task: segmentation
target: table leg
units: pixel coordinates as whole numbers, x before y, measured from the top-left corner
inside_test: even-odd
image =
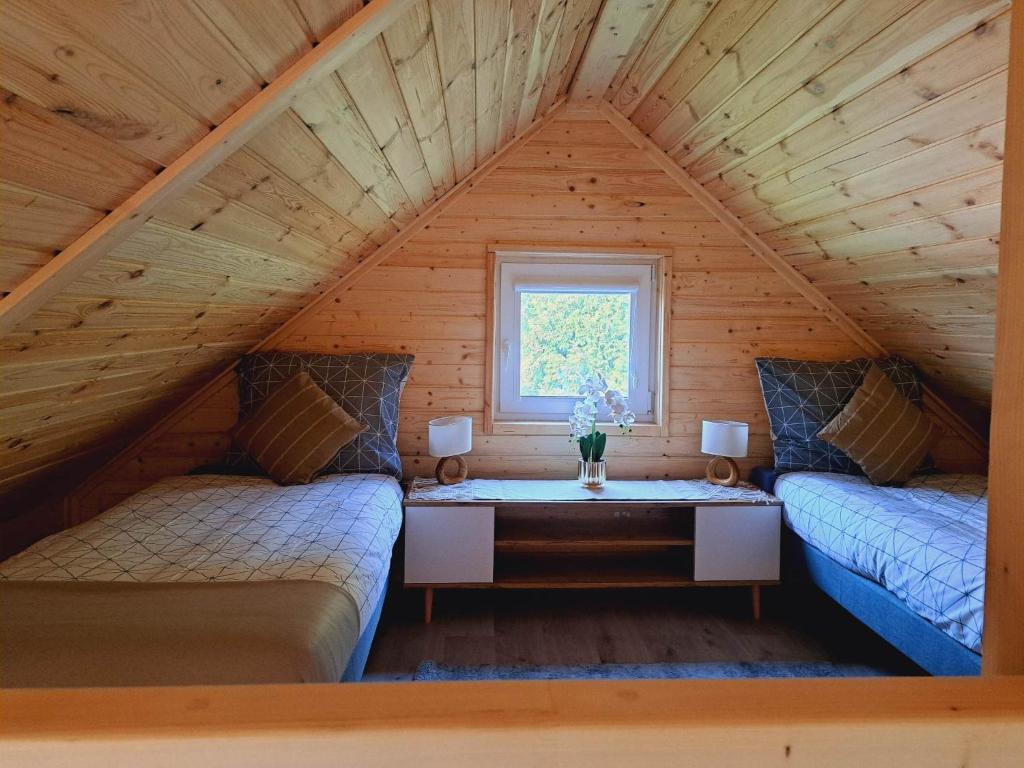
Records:
[[[761,589],[760,585],[752,585],[752,604],[753,616],[755,621],[760,621],[761,617]]]
[[[432,617],[434,590],[432,587],[426,587],[424,594],[424,622],[428,624],[431,623]]]

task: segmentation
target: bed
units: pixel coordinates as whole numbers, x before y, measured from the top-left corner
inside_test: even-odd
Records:
[[[971,675],[980,672],[986,549],[987,479],[981,475],[921,474],[902,487],[873,486],[865,477],[829,472],[790,472],[774,477],[764,470],[753,477],[784,501],[783,520],[794,535],[786,542],[787,560],[808,574],[812,581],[840,604],[931,674]]]
[[[361,676],[385,596],[393,546],[402,524],[401,489],[394,477],[380,474],[334,474],[319,477],[307,485],[282,486],[260,476],[202,475],[166,478],[90,521],[47,538],[0,564],[0,600],[4,615],[0,636],[0,684],[6,687],[220,684],[356,680]]]

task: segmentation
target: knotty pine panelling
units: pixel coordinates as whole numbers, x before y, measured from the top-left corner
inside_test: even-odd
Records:
[[[310,296],[372,246],[363,231],[251,150],[242,150],[104,258],[96,266],[0,342],[0,488],[5,539],[10,519],[31,509],[39,494],[71,486],[162,413],[292,314]],[[115,3],[11,0],[0,5],[0,220],[0,298],[10,291],[139,189],[356,10],[362,4],[299,0],[267,0],[240,17],[236,4],[214,0],[131,0]],[[14,521],[13,530],[46,530]],[[50,505],[37,516],[53,523]]]
[[[82,4],[73,0],[12,0],[0,4],[0,45],[4,52],[0,73],[0,192],[3,202],[3,228],[0,232],[0,295],[6,293],[128,197],[255,94],[262,86],[312,47],[313,42],[357,10],[360,3],[317,0],[264,0],[243,13],[237,3],[220,0],[130,0],[126,2]]]
[[[34,489],[74,481],[297,311],[563,98],[609,101],[883,345],[914,360],[938,390],[984,410],[991,391],[1009,0],[659,0],[643,4],[593,0],[421,0],[355,59],[319,82],[251,142],[155,217],[0,343],[0,491],[7,515],[23,513]],[[425,465],[418,440],[428,415],[460,410],[481,414],[483,249],[488,242],[665,246],[675,254],[671,436],[623,443],[618,468],[632,475],[699,470],[694,424],[708,412],[753,420],[757,460],[767,458],[766,435],[748,365],[755,354],[847,356],[855,349],[591,110],[581,107],[531,141],[475,191],[288,343],[315,350],[413,347],[420,357],[406,403],[402,448],[410,471]],[[358,0],[266,0],[245,11],[228,0],[128,0],[107,6],[62,0],[10,0],[0,5],[0,297],[25,280],[359,9]],[[110,478],[99,497],[80,500],[84,515],[149,480],[219,454],[233,416],[230,394],[220,393],[201,424],[185,423],[138,457],[130,476]],[[570,467],[572,454],[553,440],[479,437],[478,471],[509,473]]]
[[[930,374],[936,389],[974,404],[982,423],[990,402],[1010,0],[779,0],[775,2],[732,0],[695,4],[675,1],[639,56],[607,91],[606,98],[883,345],[908,357]]]
[[[0,497],[6,501],[0,520],[30,512],[38,490],[52,490],[57,477],[68,487],[266,336],[564,97],[600,5],[599,0],[545,0],[479,4],[462,0],[421,0],[350,61],[303,93],[289,110],[186,193],[164,205],[144,227],[122,242],[0,342]],[[334,0],[272,0],[246,5],[220,0],[127,0],[115,4],[14,0],[0,6],[2,152],[0,157],[0,292],[7,293],[94,225],[364,5]]]
[[[393,351],[414,353],[417,359],[401,405],[400,449],[407,475],[431,472],[435,461],[426,455],[426,421],[442,414],[471,413],[477,430],[469,460],[475,476],[571,477],[574,470],[574,447],[560,436],[499,436],[482,434],[485,355],[485,256],[488,243],[515,241],[536,246],[646,246],[664,248],[672,254],[672,275],[670,436],[610,438],[610,475],[621,478],[685,477],[700,474],[707,461],[699,452],[701,418],[738,418],[751,423],[750,455],[743,468],[771,462],[770,438],[753,360],[757,355],[781,355],[819,359],[842,359],[862,354],[855,345],[650,162],[595,111],[579,110],[549,124],[510,156],[454,208],[296,329],[280,347],[311,352]],[[120,475],[105,478],[91,495],[76,500],[78,516],[88,517],[155,480],[222,457],[238,412],[235,382],[230,381],[143,450]],[[966,467],[977,461],[957,439],[946,437],[939,451],[947,467]]]

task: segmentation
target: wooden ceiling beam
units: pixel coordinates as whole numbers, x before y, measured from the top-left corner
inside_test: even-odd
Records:
[[[858,324],[726,207],[721,201],[707,190],[681,166],[644,134],[624,115],[607,101],[599,105],[602,112],[628,139],[686,191],[697,200],[729,230],[762,259],[794,289],[837,326],[868,354],[875,357],[888,356],[887,350]],[[924,397],[926,405],[936,417],[966,441],[983,456],[987,456],[988,450],[987,443],[983,437],[929,388],[925,386]]]
[[[413,5],[415,0],[373,0],[345,22],[319,44],[131,196],[0,301],[0,337],[9,333],[53,296],[81,275],[101,257],[145,224],[157,208],[185,192],[291,106],[300,93],[342,65]]]

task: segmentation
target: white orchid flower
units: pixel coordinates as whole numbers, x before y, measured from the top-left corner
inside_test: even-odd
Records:
[[[578,392],[582,399],[575,404],[569,422],[571,440],[576,440],[595,433],[597,421],[600,412],[598,406],[599,402],[608,410],[612,422],[618,426],[622,432],[631,432],[631,427],[636,421],[636,414],[629,409],[626,398],[619,390],[609,389],[605,377],[599,373],[593,373],[586,376],[581,377]]]
[[[583,379],[579,389],[579,394],[590,400],[596,401],[602,398],[607,387],[604,377],[600,374],[592,374]]]
[[[596,418],[598,411],[596,405],[589,401],[585,400],[577,403],[574,407],[574,416],[581,418]]]

